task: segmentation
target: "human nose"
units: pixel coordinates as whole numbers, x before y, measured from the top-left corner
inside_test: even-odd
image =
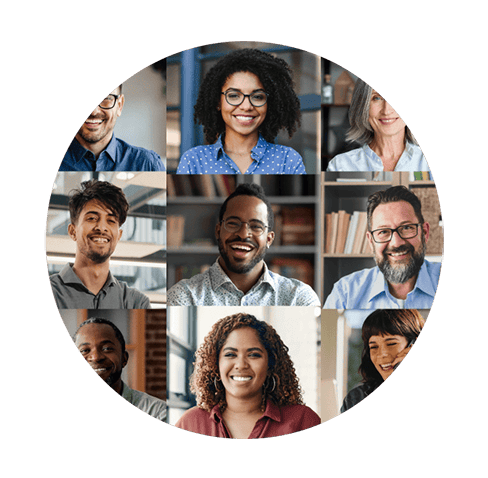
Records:
[[[383,114],[390,114],[395,112],[393,111],[395,111],[387,101],[385,101],[383,102],[383,106],[382,108]]]
[[[95,224],[94,229],[95,227],[95,230],[103,231],[107,231],[108,229],[108,225],[107,221],[102,218],[100,218]]]
[[[236,360],[235,365],[236,370],[245,370],[248,366],[248,362],[246,357],[244,356],[238,356]]]
[[[241,109],[248,110],[252,109],[253,107],[253,106],[250,100],[250,95],[244,95],[244,98],[241,104],[239,105]]]
[[[105,358],[104,354],[100,351],[96,349],[92,349],[89,354],[85,357],[88,362],[93,362],[97,363],[102,362]]]
[[[391,244],[394,248],[396,245],[400,245],[405,244],[406,240],[402,238],[399,233],[398,230],[393,230],[392,232],[392,236],[389,242],[390,242],[390,246]]]
[[[241,232],[243,227],[245,228],[245,235],[250,236],[252,236],[251,228],[248,222],[242,222],[240,227],[236,232],[237,235],[240,235]]]

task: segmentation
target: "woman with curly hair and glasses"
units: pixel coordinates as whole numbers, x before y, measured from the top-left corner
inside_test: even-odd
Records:
[[[345,398],[341,410],[341,414],[354,406],[379,387],[393,372],[409,352],[420,333],[425,323],[424,319],[416,309],[379,309],[370,314],[363,323],[362,330],[363,349],[359,371],[363,378],[362,383],[350,391]]]
[[[191,391],[196,395],[197,406],[187,411],[175,425],[179,428],[209,436],[229,438],[263,438],[283,435],[296,432],[320,424],[320,418],[315,412],[303,404],[299,383],[286,346],[273,327],[251,315],[240,313],[223,318],[215,323],[196,353],[195,367],[191,379]]]
[[[282,128],[291,137],[300,124],[300,102],[294,90],[291,69],[285,61],[270,54],[256,49],[240,49],[228,54],[209,70],[201,84],[194,114],[195,121],[204,126],[204,132],[208,145],[195,147],[184,153],[177,169],[178,174],[307,174],[301,156],[292,148],[272,143],[278,133]]]
[[[402,119],[385,99],[362,80],[358,79],[355,86],[349,110],[349,118],[350,128],[346,136],[347,141],[359,143],[360,147],[334,157],[327,166],[327,171],[430,171],[426,160],[413,135]]]

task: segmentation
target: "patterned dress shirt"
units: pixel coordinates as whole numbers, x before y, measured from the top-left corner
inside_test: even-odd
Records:
[[[298,280],[286,278],[270,271],[265,264],[263,273],[255,285],[246,294],[237,288],[221,267],[218,259],[208,270],[189,279],[183,279],[168,290],[167,299],[167,306],[183,305],[187,306],[194,305],[217,306],[314,306],[320,305],[319,298],[310,286]]]
[[[260,135],[258,141],[251,153],[252,162],[245,174],[307,174],[301,157],[296,151],[289,147],[276,144],[269,143]],[[184,153],[181,158],[177,170],[177,174],[242,174],[238,167],[230,157],[225,153],[221,137],[220,136],[215,144],[206,146],[198,146],[191,149]]]

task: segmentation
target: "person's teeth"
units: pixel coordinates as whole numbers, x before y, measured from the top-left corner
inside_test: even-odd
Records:
[[[238,381],[248,381],[252,379],[251,377],[234,376],[233,375],[233,380]]]
[[[248,251],[252,250],[251,249],[251,247],[247,246],[237,245],[232,246],[233,249],[238,249]]]

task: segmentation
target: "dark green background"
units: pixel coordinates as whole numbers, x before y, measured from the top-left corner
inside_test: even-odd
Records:
[[[458,7],[427,8],[427,2],[295,2],[268,3],[174,2],[81,2],[74,4],[53,1],[5,8],[2,33],[3,57],[2,79],[3,239],[4,301],[2,406],[3,466],[9,476],[81,476],[194,475],[343,475],[347,476],[435,474],[456,476],[472,467],[482,446],[473,438],[480,421],[476,407],[484,408],[478,391],[484,377],[471,372],[482,359],[474,352],[484,347],[484,309],[475,303],[485,279],[476,276],[483,262],[483,233],[467,240],[466,232],[479,224],[485,205],[486,154],[481,151],[485,127],[482,66],[485,61],[480,14],[472,10],[472,0]],[[427,325],[412,354],[385,386],[357,408],[328,423],[292,436],[256,441],[226,441],[193,435],[159,423],[117,398],[86,366],[67,335],[53,301],[47,278],[43,239],[49,195],[60,160],[77,130],[102,95],[143,67],[172,53],[203,44],[231,40],[261,40],[290,45],[322,55],[359,75],[389,100],[414,132],[428,160],[437,183],[445,224],[445,259],[437,297]]]

